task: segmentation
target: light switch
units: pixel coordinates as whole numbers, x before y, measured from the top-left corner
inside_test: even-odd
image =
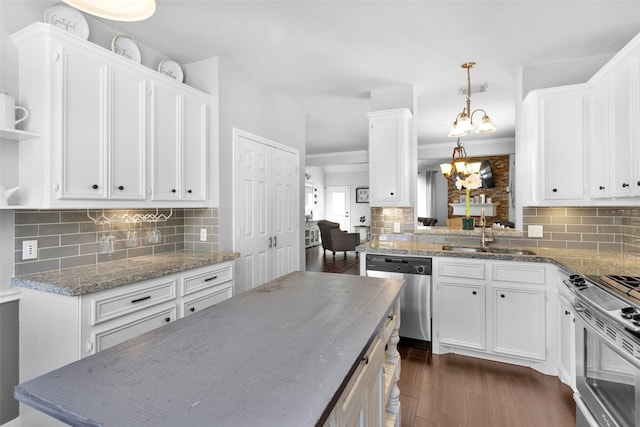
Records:
[[[533,238],[542,238],[543,236],[543,225],[529,225],[528,228],[528,237]]]

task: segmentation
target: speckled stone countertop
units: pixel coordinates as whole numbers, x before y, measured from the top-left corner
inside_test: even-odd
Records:
[[[14,286],[39,290],[62,295],[75,296],[96,292],[166,275],[236,259],[240,254],[231,252],[205,252],[178,251],[146,256],[142,256],[85,266],[56,270],[13,277],[10,282]]]
[[[403,242],[376,241],[363,244],[355,248],[359,252],[387,254],[397,254],[413,256],[437,257],[451,257],[475,259],[502,260],[551,263],[558,265],[569,273],[573,272],[584,275],[596,275],[615,274],[640,276],[640,254],[631,254],[620,252],[606,251],[536,248],[525,248],[535,253],[534,255],[529,255],[494,253],[468,253],[443,250],[443,243]]]

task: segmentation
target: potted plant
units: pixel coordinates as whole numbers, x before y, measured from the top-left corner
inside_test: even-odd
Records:
[[[458,176],[455,183],[456,188],[459,190],[463,188],[466,190],[465,205],[465,209],[466,217],[462,219],[462,229],[467,230],[474,230],[474,223],[475,219],[470,217],[470,209],[469,205],[470,201],[470,190],[480,188],[482,185],[481,179],[477,173],[473,173],[463,179]]]

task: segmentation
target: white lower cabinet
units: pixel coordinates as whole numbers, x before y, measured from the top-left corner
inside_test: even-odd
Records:
[[[575,314],[573,305],[575,297],[566,287],[561,281],[568,279],[568,275],[560,274],[558,282],[558,304],[557,308],[558,336],[557,344],[558,346],[558,376],[561,381],[576,390],[576,367]]]
[[[494,287],[492,296],[493,308],[493,352],[532,359],[544,360],[546,347],[545,332],[545,289],[514,289],[506,287]]]
[[[548,318],[547,297],[550,277],[555,267],[545,264],[526,262],[444,258],[433,258],[434,271],[433,284],[435,306],[433,312],[434,338],[432,344],[434,354],[452,352],[530,366],[546,373],[554,367],[556,362],[547,357],[548,337],[552,335]]]
[[[190,314],[204,309],[227,299],[233,295],[234,277],[234,261],[227,261],[221,263],[80,296],[65,296],[42,291],[23,288],[20,303],[20,383],[152,330]],[[23,426],[47,426],[62,425],[49,416],[24,405],[20,406],[20,418]]]
[[[397,385],[400,373],[400,358],[397,348],[399,337],[398,333],[400,325],[400,303],[396,303],[385,322],[378,332],[362,358],[359,362],[324,426],[329,427],[400,427],[400,409],[399,396],[400,392]]]
[[[447,281],[442,281],[440,285],[439,295],[440,315],[439,339],[440,343],[482,350],[486,350],[486,321],[486,311],[484,283],[459,283]],[[460,321],[461,313],[464,313],[464,322]]]

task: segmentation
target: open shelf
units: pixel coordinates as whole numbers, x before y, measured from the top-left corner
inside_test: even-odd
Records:
[[[19,141],[26,140],[39,137],[39,134],[34,133],[20,130],[12,129],[0,129],[0,139],[12,140]]]

